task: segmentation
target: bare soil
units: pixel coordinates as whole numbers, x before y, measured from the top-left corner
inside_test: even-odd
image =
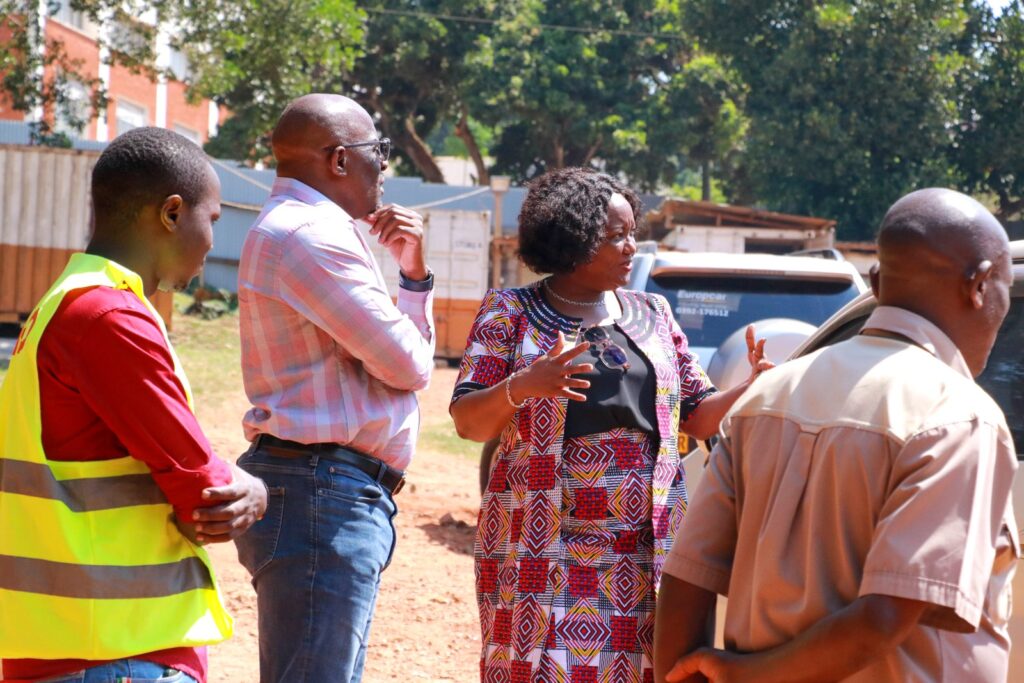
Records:
[[[420,447],[410,468],[408,484],[396,499],[400,510],[396,522],[399,536],[393,562],[384,575],[373,625],[364,682],[369,683],[406,680],[463,683],[477,680],[480,639],[474,593],[472,546],[479,497],[475,462],[461,456]],[[246,571],[238,564],[232,543],[210,547],[222,591],[237,624],[233,639],[210,649],[210,683],[256,682],[259,678],[255,596]],[[237,392],[197,406],[201,421],[218,455],[231,461],[248,447],[241,434],[240,419],[248,405],[240,386]],[[445,419],[456,370],[441,368],[436,370],[430,388],[419,395],[425,424]]]

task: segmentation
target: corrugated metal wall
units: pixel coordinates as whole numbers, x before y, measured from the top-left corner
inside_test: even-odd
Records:
[[[96,152],[28,147],[0,147],[0,320],[16,320],[31,311],[37,301],[63,268],[71,252],[84,250],[88,236],[90,204],[88,199],[89,177],[98,156]]]
[[[88,240],[91,213],[89,193],[91,171],[100,152],[25,146],[0,146],[0,322],[14,322],[25,318],[63,269],[72,253],[83,250]],[[166,323],[170,323],[172,304],[170,295],[158,294],[153,301]]]

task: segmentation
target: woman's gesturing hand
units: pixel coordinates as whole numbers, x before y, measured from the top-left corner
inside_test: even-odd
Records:
[[[573,389],[584,389],[590,386],[589,381],[572,377],[576,374],[591,372],[595,368],[591,362],[573,365],[572,361],[591,347],[587,341],[565,350],[566,342],[563,334],[559,331],[557,341],[552,349],[525,369],[518,372],[511,378],[509,388],[513,399],[517,404],[530,397],[540,397],[544,398],[563,397],[578,401],[585,401],[587,397]]]
[[[746,331],[746,342],[748,350],[748,361],[751,367],[750,382],[763,372],[775,367],[774,363],[766,358],[764,352],[765,338],[756,339],[755,334],[755,328],[752,324],[747,326]]]

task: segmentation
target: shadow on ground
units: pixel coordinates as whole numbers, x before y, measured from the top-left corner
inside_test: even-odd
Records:
[[[439,521],[418,525],[432,541],[443,545],[454,552],[472,557],[474,537],[476,532],[476,526],[455,518],[450,514],[445,514]]]

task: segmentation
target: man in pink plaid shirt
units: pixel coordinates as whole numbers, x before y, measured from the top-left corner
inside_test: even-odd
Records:
[[[296,99],[285,110],[273,133],[272,148],[279,167],[271,194],[244,243],[239,270],[239,304],[244,384],[252,406],[243,419],[246,437],[253,443],[237,464],[267,481],[270,497],[265,517],[237,541],[239,559],[252,575],[258,598],[261,682],[347,682],[361,679],[380,575],[389,562],[395,543],[395,498],[404,483],[404,471],[412,457],[420,420],[414,391],[427,387],[432,365],[435,340],[431,313],[433,277],[424,259],[422,218],[412,210],[380,202],[391,142],[379,136],[369,115],[354,101],[337,95],[313,94]],[[379,267],[369,249],[358,220],[369,222],[368,236],[384,245],[401,268],[397,305],[389,295]]]

